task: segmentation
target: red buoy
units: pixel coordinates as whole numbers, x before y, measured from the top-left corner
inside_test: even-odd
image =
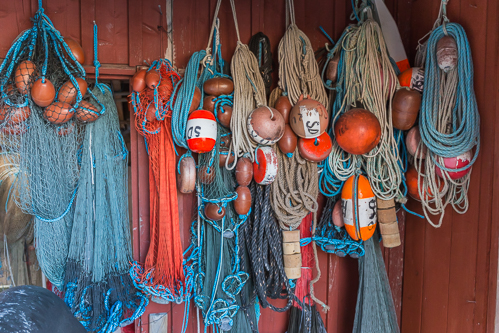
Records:
[[[234,203],[234,208],[238,215],[247,215],[251,208],[251,193],[248,187],[244,186],[239,186],[236,188],[236,192],[238,196],[235,200]]]
[[[255,160],[253,163],[253,168],[254,178],[257,183],[261,185],[267,185],[272,183],[275,179],[277,175],[278,167],[278,163],[277,156],[274,150],[269,146],[263,146],[257,148],[255,156]]]
[[[40,77],[33,85],[31,91],[31,96],[34,103],[41,107],[45,107],[49,105],[54,101],[56,92],[54,87],[52,83],[46,78],[44,83]]]
[[[276,143],[283,136],[285,124],[283,116],[276,109],[266,106],[262,106],[252,111],[247,118],[247,130],[252,140],[259,144],[266,145],[271,145]]]
[[[328,157],[332,150],[332,141],[327,132],[324,132],[323,134],[316,138],[311,139],[299,138],[298,143],[298,148],[301,156],[305,159],[312,162],[320,162],[324,160]]]
[[[215,117],[211,112],[204,110],[196,110],[189,115],[186,129],[187,143],[191,151],[198,153],[205,153],[211,151],[216,143],[217,135],[217,125]]]
[[[456,170],[465,167],[469,165],[471,161],[473,156],[471,151],[468,151],[456,157],[443,158],[444,163],[444,167],[451,169],[455,169]],[[454,180],[459,179],[463,177],[471,171],[471,167],[464,170],[453,172],[451,171],[447,172],[450,178]],[[434,170],[439,177],[443,178],[443,172],[437,165]],[[440,163],[440,159],[438,157],[436,161]]]
[[[296,135],[288,124],[285,125],[284,133],[282,137],[278,142],[278,146],[282,153],[286,154],[290,158],[294,152],[296,148],[298,143],[298,139]]]
[[[368,153],[370,151],[378,144],[381,138],[381,128],[378,118],[371,112],[364,109],[356,108],[348,111],[338,118],[334,127],[335,137],[338,144],[342,149],[351,154],[359,155]]]
[[[253,166],[250,159],[246,157],[241,157],[238,161],[236,165],[235,175],[236,179],[236,182],[241,186],[248,186],[253,178]]]

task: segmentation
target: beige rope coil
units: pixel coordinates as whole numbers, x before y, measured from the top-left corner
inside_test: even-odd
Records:
[[[231,69],[234,85],[234,102],[230,126],[232,133],[232,139],[228,154],[234,153],[235,157],[232,165],[229,165],[229,159],[226,160],[226,168],[230,170],[234,168],[237,162],[238,158],[246,154],[254,162],[254,152],[257,145],[251,138],[247,130],[247,119],[250,113],[256,108],[260,106],[266,106],[265,84],[259,70],[258,61],[247,45],[242,43],[240,39],[234,0],[230,0],[238,39],[237,46],[231,61]]]

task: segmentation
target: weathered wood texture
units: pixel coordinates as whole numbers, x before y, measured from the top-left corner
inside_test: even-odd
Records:
[[[474,83],[481,115],[482,152],[473,171],[470,193],[470,208],[467,214],[459,215],[448,210],[442,228],[436,230],[422,220],[410,215],[404,216],[399,213],[400,229],[404,247],[383,250],[397,311],[403,333],[462,332],[494,332],[497,277],[497,248],[499,233],[499,191],[493,189],[499,184],[499,159],[494,153],[499,144],[499,131],[495,131],[497,122],[495,114],[499,111],[499,69],[497,65],[499,50],[499,3],[495,0],[453,0],[449,2],[448,15],[450,19],[463,25],[470,39],[475,69]],[[164,55],[168,44],[167,1],[153,0],[43,0],[45,11],[62,34],[80,41],[86,53],[85,68],[92,74],[93,50],[93,20],[99,25],[99,59],[102,64],[101,73],[108,77],[128,78],[137,66],[145,65]],[[342,333],[352,331],[358,281],[356,260],[328,255],[320,252],[322,277],[316,287],[319,298],[326,300],[331,310],[323,315],[328,331]],[[206,48],[216,0],[173,0],[172,34],[174,63],[180,70],[185,68],[192,53]],[[351,1],[295,0],[296,23],[309,37],[315,50],[328,41],[319,29],[321,25],[335,41],[350,21]],[[270,37],[274,58],[274,83],[277,82],[277,46],[285,31],[285,0],[237,0],[236,4],[241,40],[245,44],[254,33],[262,31]],[[132,127],[131,139],[134,258],[143,261],[147,252],[149,241],[148,162],[143,140]],[[439,0],[385,0],[397,23],[410,60],[414,57],[417,41],[430,30],[438,13]],[[0,0],[0,59],[4,57],[13,40],[24,30],[31,26],[29,19],[37,9],[37,0]],[[219,14],[223,57],[229,62],[237,42],[229,1],[223,1]],[[170,332],[180,332],[184,310],[183,306],[151,304],[137,325],[138,332],[148,332],[148,313],[168,312]],[[195,195],[179,195],[182,240],[185,248],[189,244],[190,226],[197,208]],[[260,324],[260,332],[285,332],[288,315],[263,309]],[[196,314],[191,303],[188,332],[197,332]],[[419,212],[416,202],[410,202],[409,207]]]

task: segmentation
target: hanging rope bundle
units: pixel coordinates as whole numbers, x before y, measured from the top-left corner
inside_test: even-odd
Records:
[[[266,93],[267,97],[270,93],[270,89],[272,85],[272,57],[270,41],[268,37],[261,32],[259,32],[252,36],[248,44],[249,48],[257,58],[261,75],[264,81]]]
[[[230,126],[232,133],[232,142],[229,150],[229,154],[234,153],[235,156],[234,163],[230,164],[228,159],[226,162],[226,167],[231,170],[235,167],[237,160],[245,154],[249,154],[252,161],[254,160],[255,150],[257,143],[251,139],[251,136],[247,129],[247,119],[251,112],[257,107],[266,105],[265,84],[260,73],[258,62],[255,56],[250,50],[248,45],[242,43],[240,39],[237,19],[234,2],[235,1],[231,0],[231,4],[238,41],[231,62],[231,71],[234,81],[234,103],[232,116]]]
[[[84,125],[91,117],[94,121],[105,108],[93,97],[93,104],[83,100],[87,87],[85,80],[85,72],[81,66],[83,51],[76,41],[67,38],[63,38],[46,15],[39,0],[39,8],[33,20],[34,24],[32,28],[22,33],[14,42],[0,68],[0,128],[5,135],[1,145],[5,152],[10,152],[19,165],[19,172],[15,190],[19,195],[14,197],[18,206],[26,213],[35,216],[35,231],[36,247],[41,268],[49,280],[62,290],[73,215],[72,207],[76,194],[79,174],[78,153],[84,134]],[[87,95],[93,94],[88,90]]]
[[[416,159],[415,164],[418,175],[418,190],[423,206],[424,213],[431,226],[440,227],[442,223],[446,206],[450,203],[456,212],[463,214],[468,210],[468,199],[467,194],[472,166],[476,160],[480,149],[480,121],[473,84],[473,64],[468,40],[462,26],[455,23],[448,23],[445,7],[447,3],[442,2],[439,19],[443,24],[433,30],[427,43],[424,87],[419,126],[422,140],[418,149],[427,148],[426,160]],[[438,223],[432,223],[429,214],[434,215],[441,214]],[[451,43],[447,46],[439,46],[444,40]],[[447,59],[440,55],[447,51]]]
[[[111,90],[107,85],[99,84],[93,90],[94,95],[106,106],[106,113],[94,122],[87,126],[81,152],[81,165],[79,185],[74,207],[75,212],[65,276],[65,299],[74,314],[88,331],[113,332],[120,326],[126,326],[142,315],[148,302],[144,295],[136,290],[128,273],[132,256],[128,209],[128,152],[120,131],[118,115]]]
[[[146,89],[140,93],[133,92],[132,99],[135,116],[135,124],[138,132],[145,137],[149,156],[149,171],[151,242],[143,269],[138,263],[134,263],[131,273],[135,286],[147,293],[170,302],[177,302],[188,301],[192,286],[186,272],[187,267],[183,264],[183,255],[179,229],[179,220],[177,194],[175,152],[171,130],[171,102],[172,94],[180,78],[174,70],[168,60],[162,59],[152,63],[150,70],[157,70],[160,76],[160,84],[153,89]]]

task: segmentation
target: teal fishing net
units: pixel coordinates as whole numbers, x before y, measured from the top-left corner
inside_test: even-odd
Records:
[[[142,314],[149,300],[136,290],[128,273],[132,256],[128,209],[128,152],[120,131],[119,120],[112,93],[109,87],[100,84],[92,90],[96,97],[105,105],[106,111],[100,118],[86,127],[85,135],[79,156],[79,161],[81,166],[77,194],[74,206],[74,221],[71,232],[71,238],[65,276],[65,299],[74,314],[89,331],[112,332],[119,326],[125,326],[132,322]]]

